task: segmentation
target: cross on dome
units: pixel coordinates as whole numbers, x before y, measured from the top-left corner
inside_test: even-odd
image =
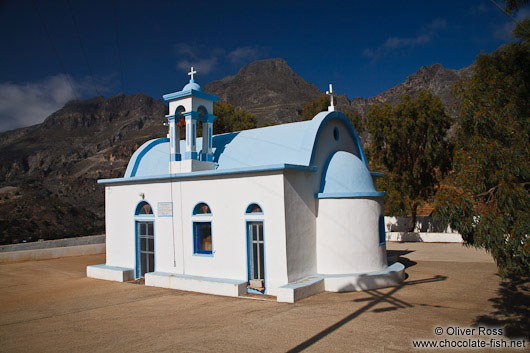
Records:
[[[195,72],[193,67],[191,67],[191,69],[189,73],[187,74],[191,76],[191,81],[194,81],[194,74],[198,73],[197,72],[196,70]]]
[[[335,109],[334,105],[333,92],[332,85],[330,82],[329,87],[329,91],[326,91],[326,94],[330,96],[330,106],[328,106],[328,111],[334,111]]]

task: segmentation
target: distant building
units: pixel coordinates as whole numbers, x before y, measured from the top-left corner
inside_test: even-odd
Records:
[[[167,138],[159,138],[146,142],[133,154],[123,178],[99,180],[105,186],[106,214],[106,264],[87,267],[88,277],[120,281],[126,281],[144,277],[146,285],[224,295],[237,296],[250,292],[276,295],[279,301],[291,302],[321,291],[348,291],[379,288],[394,285],[404,280],[404,266],[398,262],[387,266],[382,193],[375,190],[373,180],[377,173],[371,173],[359,138],[349,119],[331,105],[328,111],[317,114],[312,120],[218,135],[213,136],[213,104],[218,98],[206,93],[194,82],[192,69],[190,81],[181,91],[165,95],[164,99],[169,102],[169,133]],[[202,124],[202,138],[196,138],[198,122]],[[186,138],[181,142],[179,129],[185,126]]]

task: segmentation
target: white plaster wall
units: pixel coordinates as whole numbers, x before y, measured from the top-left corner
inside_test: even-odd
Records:
[[[266,283],[268,292],[281,285],[287,283],[286,268],[285,233],[283,197],[283,176],[281,172],[262,175],[239,175],[181,181],[181,185],[174,187],[175,200],[179,199],[179,193],[182,192],[182,223],[177,222],[183,235],[183,258],[185,265],[182,273],[192,275],[247,280],[248,273],[247,256],[247,239],[246,220],[251,218],[263,220],[264,224]],[[208,203],[213,213],[212,227],[214,256],[202,256],[193,254],[192,211],[196,204],[202,201]],[[264,215],[245,216],[245,211],[248,205],[254,201],[262,207]]]
[[[208,100],[196,97],[193,97],[193,105],[192,107],[194,111],[197,111],[198,107],[202,105],[203,106],[205,107],[208,113],[208,114],[213,115],[213,102]]]
[[[317,266],[319,274],[340,274],[363,273],[382,270],[387,266],[385,245],[379,246],[378,229],[378,222],[379,216],[382,212],[382,205],[380,200],[367,198],[365,199],[356,198],[352,199],[318,199],[317,238]]]
[[[135,239],[136,235],[134,214],[138,203],[142,201],[141,192],[146,196],[144,200],[152,206],[155,217],[138,217],[137,219],[154,220],[155,242],[155,250],[158,256],[166,259],[170,253],[172,261],[172,249],[166,245],[171,238],[163,235],[171,233],[171,217],[157,217],[157,206],[158,202],[171,202],[170,183],[139,183],[137,184],[130,184],[112,185],[106,186],[106,241],[107,253],[106,260],[107,265],[130,268],[135,268],[136,258],[136,254]],[[159,261],[155,261],[155,269],[158,269],[160,265]]]
[[[145,194],[145,201],[149,202],[154,209],[155,245],[155,271],[220,278],[247,280],[247,240],[246,219],[258,219],[264,222],[266,281],[267,292],[273,294],[278,287],[287,283],[285,239],[283,175],[281,171],[258,174],[234,175],[173,180],[172,186],[169,181],[145,183],[130,185],[115,185],[106,187],[107,265],[131,268],[135,267],[135,226],[134,213],[137,203],[141,200],[140,193]],[[193,244],[192,211],[198,202],[206,202],[211,208],[213,215],[212,220],[213,256],[194,255]],[[173,217],[158,217],[157,202],[173,202]],[[248,205],[254,202],[258,203],[264,211],[263,215],[244,216]],[[193,219],[207,220],[199,215]]]
[[[287,266],[288,277],[290,282],[294,281],[317,272],[316,255],[316,203],[314,187],[314,183],[315,173],[288,171],[285,175],[284,189],[285,195],[285,214],[286,236]]]
[[[177,107],[181,105],[184,107],[186,112],[197,111],[197,108],[202,105],[207,109],[208,113],[213,115],[213,102],[208,100],[196,97],[186,97],[169,102],[169,114],[174,115]]]

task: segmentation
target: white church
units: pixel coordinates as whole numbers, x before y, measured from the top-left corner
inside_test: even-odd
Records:
[[[324,291],[352,291],[373,289],[396,285],[405,279],[404,266],[398,262],[387,264],[383,208],[383,192],[375,191],[373,179],[381,175],[370,171],[359,137],[349,119],[334,108],[332,95],[329,110],[318,114],[312,120],[223,134],[213,136],[213,104],[218,98],[203,91],[195,81],[192,67],[190,81],[180,91],[162,96],[169,104],[169,136],[147,141],[133,154],[123,178],[98,180],[105,188],[106,230],[106,264],[87,266],[87,277],[118,281],[128,281],[144,277],[145,285],[229,296],[239,296],[251,293],[274,295],[279,302],[291,302]],[[202,124],[202,138],[197,138],[197,124]],[[180,128],[185,128],[185,140],[180,140]]]

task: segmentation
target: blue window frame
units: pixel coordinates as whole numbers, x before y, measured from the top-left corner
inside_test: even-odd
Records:
[[[139,203],[136,208],[135,215],[153,215],[153,211],[151,205],[147,202],[143,201]]]
[[[251,203],[247,208],[245,213],[248,214],[263,214],[262,208],[257,204],[255,203]]]
[[[194,253],[199,254],[212,254],[212,231],[211,222],[193,222],[194,236]]]
[[[206,204],[207,203],[202,202],[200,203],[199,203],[195,206],[193,211],[193,215],[206,215],[211,216],[212,214],[210,207]]]
[[[379,228],[378,226],[379,234],[379,245],[382,245],[386,243],[386,237],[385,226],[384,215],[380,215],[379,218]]]

